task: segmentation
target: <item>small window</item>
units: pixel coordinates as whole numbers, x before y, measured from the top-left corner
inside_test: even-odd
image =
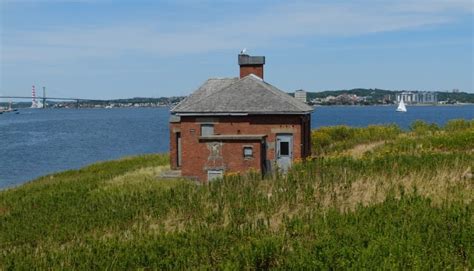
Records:
[[[244,158],[249,158],[253,157],[253,148],[248,146],[243,148],[243,152]]]
[[[283,156],[288,156],[289,154],[289,142],[285,141],[281,141],[283,142],[280,142],[280,155]]]
[[[201,124],[201,136],[207,136],[214,135],[214,125],[212,124]]]
[[[223,170],[209,170],[207,171],[208,175],[208,181],[212,181],[219,178],[222,178],[223,174]]]

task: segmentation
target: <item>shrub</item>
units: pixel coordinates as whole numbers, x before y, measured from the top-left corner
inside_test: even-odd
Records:
[[[423,135],[432,134],[437,131],[439,131],[439,127],[434,123],[429,124],[421,120],[415,120],[410,126],[410,131],[411,131],[417,135]]]
[[[368,143],[373,141],[390,140],[395,138],[403,131],[396,125],[372,125],[365,128],[356,128],[345,126],[341,126],[323,127],[312,131],[311,135],[313,155],[317,156],[327,154],[334,152],[340,152],[351,148],[358,144]]]
[[[470,120],[458,119],[454,119],[456,120],[451,120],[447,122],[444,128],[447,131],[451,131],[449,132],[455,131],[466,130],[470,129],[474,129],[474,120]]]

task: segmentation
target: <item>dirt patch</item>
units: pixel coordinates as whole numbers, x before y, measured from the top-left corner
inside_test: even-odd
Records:
[[[0,216],[3,216],[9,214],[9,208],[1,206],[0,207]]]
[[[351,149],[347,150],[346,153],[347,154],[356,158],[361,158],[365,153],[374,149],[386,143],[384,142],[386,141],[376,141],[378,142],[373,142],[369,143],[356,145],[356,146]]]
[[[106,180],[106,185],[120,186],[121,185],[133,183],[139,183],[144,181],[148,181],[155,178],[159,173],[170,168],[167,166],[153,166],[151,167],[146,167],[135,170],[113,178],[107,181]]]

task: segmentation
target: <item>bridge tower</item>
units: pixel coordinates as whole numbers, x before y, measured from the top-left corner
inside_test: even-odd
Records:
[[[32,89],[32,103],[31,108],[37,108],[38,106],[36,99],[36,94],[35,87],[33,84]]]
[[[43,86],[43,93],[42,104],[42,108],[45,109],[46,107],[46,87]]]

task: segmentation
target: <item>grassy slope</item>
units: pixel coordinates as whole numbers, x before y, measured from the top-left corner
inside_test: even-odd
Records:
[[[158,172],[169,163],[166,156],[150,155],[97,164],[81,169],[47,176],[14,189],[0,192],[0,268],[106,269],[141,268],[179,269],[186,268],[347,268],[375,268],[472,269],[474,260],[473,181],[471,175],[474,158],[474,122],[452,122],[443,128],[416,122],[409,133],[403,133],[396,127],[349,128],[345,127],[324,128],[313,132],[314,151],[318,158],[296,164],[287,176],[274,176],[261,180],[258,174],[253,173],[243,176],[232,174],[223,180],[202,187],[181,180],[167,181],[155,179]]]

